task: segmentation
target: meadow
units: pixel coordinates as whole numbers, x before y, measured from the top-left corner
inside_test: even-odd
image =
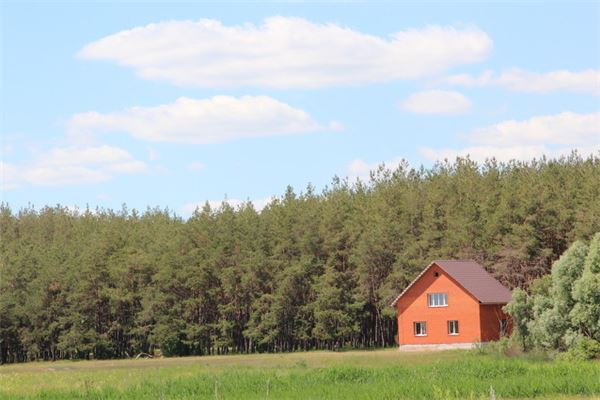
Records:
[[[511,358],[493,354],[483,354],[476,351],[458,351],[401,353],[394,349],[371,351],[321,352],[216,356],[128,360],[39,362],[0,366],[0,398],[5,399],[449,399],[531,398],[558,399],[600,398],[600,362],[552,361],[540,359]]]

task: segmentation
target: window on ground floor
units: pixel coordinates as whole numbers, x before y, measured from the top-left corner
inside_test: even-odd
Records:
[[[415,336],[426,336],[427,334],[426,326],[426,322],[421,321],[419,322],[414,322],[414,332]]]
[[[448,334],[451,335],[458,335],[459,333],[459,324],[458,320],[449,320],[448,322],[447,320],[448,328]]]
[[[432,293],[428,294],[428,303],[429,307],[443,307],[448,305],[448,294],[446,293]]]

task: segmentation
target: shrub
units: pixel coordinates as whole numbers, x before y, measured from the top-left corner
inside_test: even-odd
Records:
[[[600,342],[590,338],[586,337],[581,337],[578,341],[577,339],[575,346],[569,349],[567,353],[569,358],[577,360],[590,360],[596,358],[600,358]]]
[[[509,350],[511,345],[508,338],[504,337],[497,341],[493,341],[488,343],[483,350],[483,352],[488,354],[509,355]]]
[[[513,337],[504,337],[497,341],[488,342],[483,346],[474,347],[472,351],[477,354],[497,356],[501,358],[507,357],[525,359],[531,361],[546,361],[554,358],[553,352],[539,347],[531,349],[527,351],[522,350],[520,342]]]

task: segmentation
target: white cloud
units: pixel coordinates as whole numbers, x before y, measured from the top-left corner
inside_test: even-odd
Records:
[[[146,164],[137,160],[128,152],[120,148],[105,145],[101,146],[81,148],[79,147],[55,148],[46,153],[39,155],[30,163],[18,165],[1,163],[3,187],[9,189],[24,185],[48,186],[61,185],[96,183],[110,180],[114,175],[123,174],[139,173],[147,170]]]
[[[249,200],[231,199],[226,199],[222,200],[207,200],[212,210],[216,210],[220,208],[223,202],[227,203],[234,208],[238,208],[244,204]],[[201,210],[204,206],[206,202],[195,202],[187,203],[181,207],[181,211],[185,214],[192,214],[197,208]],[[257,211],[260,211],[268,205],[273,200],[272,196],[267,198],[263,198],[251,200],[254,207]]]
[[[151,161],[156,161],[159,157],[159,152],[152,148],[149,148],[148,151],[148,159]]]
[[[493,157],[502,161],[514,159],[521,160],[528,160],[542,156],[555,157],[568,154],[574,149],[584,156],[600,151],[600,112],[581,114],[570,112],[564,112],[557,115],[537,116],[521,121],[511,120],[502,122],[488,127],[477,129],[467,135],[468,146],[459,149],[445,148],[440,149],[430,148],[421,148],[421,154],[430,160],[452,159],[456,157],[469,155],[471,159],[480,162]]]
[[[486,159],[490,159],[494,158],[499,161],[522,160],[530,160],[544,156],[551,158],[555,158],[566,155],[575,150],[584,156],[597,152],[600,147],[556,147],[541,145],[518,145],[514,146],[499,147],[489,146],[471,146],[460,149],[444,149],[422,148],[421,153],[423,156],[431,160],[442,160],[444,159],[453,160],[457,157],[464,157],[468,156],[471,160],[483,163]]]
[[[359,179],[363,181],[368,181],[370,177],[370,172],[378,169],[380,165],[384,164],[387,169],[393,170],[397,168],[400,164],[404,162],[404,158],[398,157],[391,160],[380,162],[369,163],[364,161],[365,160],[357,159],[353,160],[347,167],[347,177],[351,180]]]
[[[7,144],[2,144],[0,147],[0,155],[3,156],[7,156],[13,153],[14,151],[14,147],[12,144],[6,143]]]
[[[547,93],[557,91],[568,91],[572,92],[596,95],[600,95],[600,70],[589,69],[584,71],[574,72],[563,70],[553,71],[545,73],[540,73],[528,71],[520,69],[511,69],[496,75],[492,70],[487,70],[479,76],[474,76],[467,74],[454,75],[445,79],[444,82],[453,85],[460,85],[470,87],[499,86],[513,91],[539,93]]]
[[[337,121],[331,121],[328,126],[331,131],[341,131],[344,129],[344,125],[341,122]]]
[[[14,188],[18,186],[19,177],[19,172],[18,168],[14,165],[0,160],[0,190],[9,190]]]
[[[205,168],[205,164],[204,164],[200,162],[192,162],[188,165],[188,169],[194,171],[200,170]]]
[[[321,24],[298,18],[276,16],[268,18],[259,26],[248,23],[236,26],[225,26],[220,21],[204,19],[197,21],[170,21],[151,24],[116,33],[86,45],[77,56],[86,59],[110,60],[135,69],[139,76],[147,79],[166,80],[179,85],[191,85],[207,87],[260,86],[279,88],[312,88],[335,85],[360,84],[401,79],[415,79],[445,71],[451,67],[483,60],[491,50],[492,42],[487,34],[476,28],[463,28],[432,26],[401,31],[386,37],[374,36],[332,23]]]
[[[401,108],[407,111],[415,113],[434,114],[458,114],[468,112],[471,106],[470,100],[459,92],[438,90],[430,90],[416,93],[413,94],[400,104]]]
[[[217,96],[207,99],[199,100],[183,97],[178,99],[173,103],[150,107],[133,107],[120,112],[104,114],[93,112],[82,113],[74,115],[69,122],[69,133],[75,136],[92,134],[104,131],[125,132],[137,138],[157,142],[193,143],[198,144],[223,142],[243,137],[261,137],[275,135],[302,133],[325,129],[313,120],[308,113],[266,96],[245,96],[238,98],[227,96]]]
[[[511,120],[505,121],[491,126],[475,130],[470,137],[472,143],[496,145],[529,144],[583,145],[600,144],[600,112],[581,114],[570,112],[564,112],[556,115],[536,116],[524,121]]]

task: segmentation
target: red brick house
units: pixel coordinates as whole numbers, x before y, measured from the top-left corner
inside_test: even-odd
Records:
[[[502,311],[502,307],[511,300],[511,291],[495,279],[479,264],[470,260],[437,260],[429,264],[405,290],[396,297],[392,304],[397,309],[398,331],[398,341],[400,348],[406,350],[418,348],[470,348],[475,343],[483,343],[496,340],[509,332],[509,317]]]

